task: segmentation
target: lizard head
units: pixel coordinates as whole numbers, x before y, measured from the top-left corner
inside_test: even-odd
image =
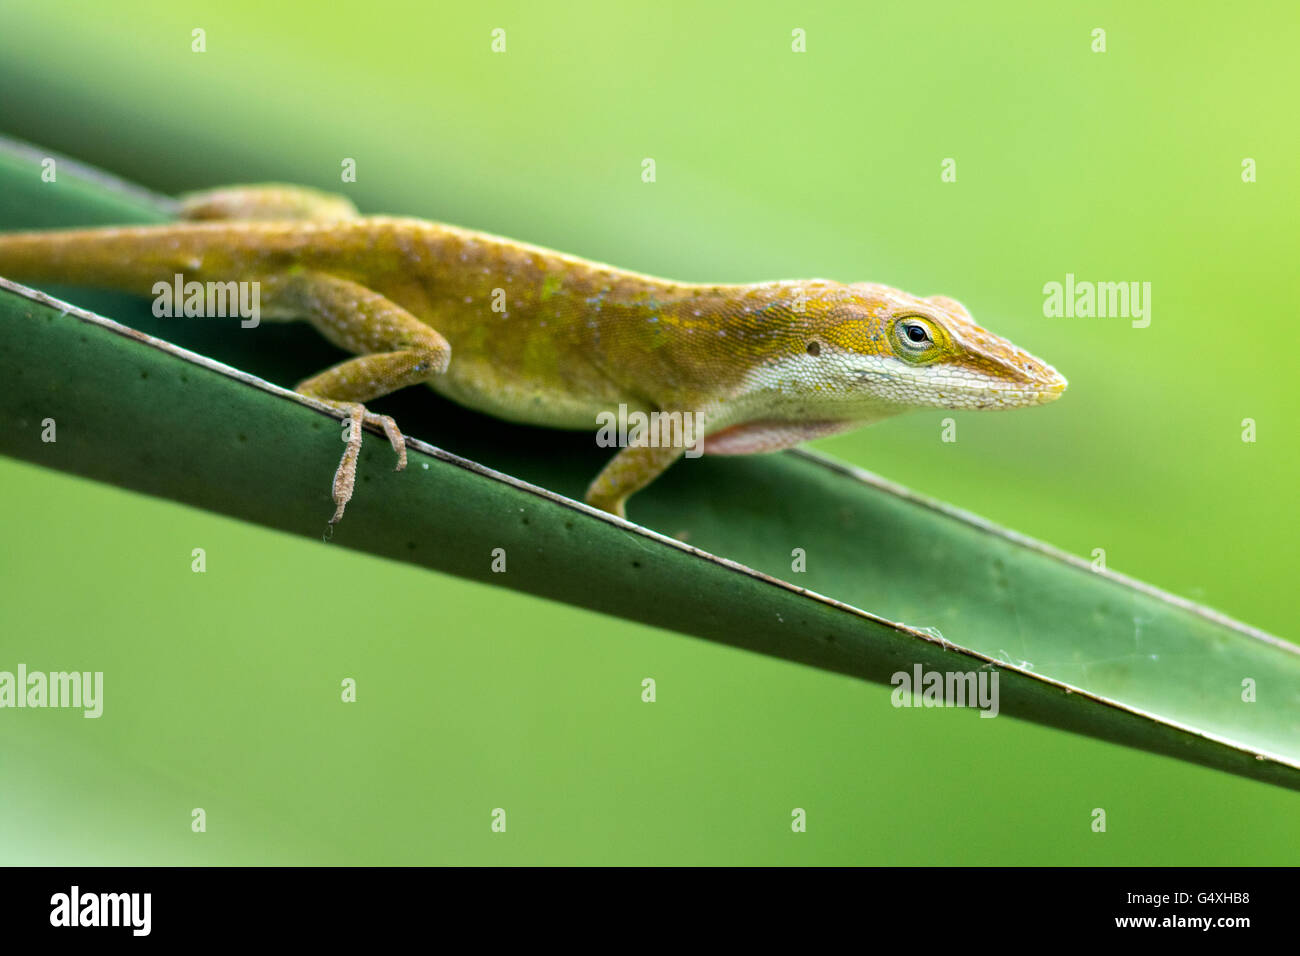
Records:
[[[1066,379],[1045,362],[976,324],[962,304],[943,296],[919,298],[885,286],[863,283],[848,285],[819,283],[809,288],[806,321],[797,325],[802,338],[803,363],[820,366],[819,381],[829,403],[861,404],[864,409],[883,408],[900,410],[917,406],[962,409],[1003,409],[1044,404],[1060,397],[1067,385]]]

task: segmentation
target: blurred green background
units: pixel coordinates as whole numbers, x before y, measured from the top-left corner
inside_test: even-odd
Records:
[[[1010,415],[957,414],[959,442],[940,442],[940,413],[917,413],[817,444],[825,451],[1085,557],[1104,547],[1109,565],[1293,640],[1298,533],[1295,358],[1299,130],[1292,120],[1300,16],[1294,3],[1180,4],[1176,18],[1154,5],[690,3],[282,3],[49,3],[0,6],[0,129],[165,192],[274,179],[345,190],[365,210],[436,218],[681,280],[722,282],[805,276],[874,281],[962,300],[980,322],[1057,365],[1072,387],[1056,406]],[[323,545],[0,459],[0,668],[105,670],[105,717],[58,711],[0,711],[0,863],[1026,863],[1293,864],[1300,836],[1295,794],[1120,747],[967,712],[889,708],[885,689]],[[1152,323],[1042,317],[1042,286],[1070,272],[1081,279],[1152,282]],[[340,679],[358,680],[358,703],[339,704]],[[808,810],[808,833],[790,833],[791,808]],[[658,680],[658,703],[640,702],[641,678]],[[339,184],[342,158],[357,160],[358,182]],[[1091,808],[1107,809],[1108,833],[1090,832]],[[193,547],[207,549],[208,573],[190,573]],[[190,808],[207,810],[207,833],[190,832]],[[490,831],[492,808],[508,811],[508,833]],[[1244,157],[1258,162],[1258,183],[1241,182]],[[1241,441],[1242,418],[1257,421],[1258,442]],[[944,158],[956,159],[957,183],[940,182]],[[207,53],[190,52],[193,28],[205,29]],[[807,53],[791,52],[792,29],[806,30]],[[643,158],[656,159],[657,182],[641,182]],[[506,29],[506,53],[489,49],[495,27]],[[1106,29],[1106,53],[1091,52],[1096,27]]]

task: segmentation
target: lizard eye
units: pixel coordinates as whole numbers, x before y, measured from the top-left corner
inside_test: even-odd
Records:
[[[940,336],[928,319],[913,315],[900,318],[894,324],[892,334],[895,352],[900,357],[913,362],[924,362],[938,357]]]

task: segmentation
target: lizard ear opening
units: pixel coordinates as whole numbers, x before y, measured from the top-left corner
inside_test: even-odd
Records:
[[[806,349],[809,355],[816,357],[820,355],[821,351],[821,346],[819,342],[815,340],[812,340],[807,343]]]

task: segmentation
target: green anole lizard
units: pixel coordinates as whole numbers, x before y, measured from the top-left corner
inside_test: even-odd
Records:
[[[337,407],[352,423],[333,487],[336,523],[352,494],[363,425],[381,426],[405,467],[405,443],[392,418],[368,412],[363,403],[409,385],[424,384],[466,406],[507,420],[557,428],[594,430],[600,415],[614,411],[691,415],[709,455],[768,452],[873,422],[911,408],[984,409],[1039,405],[1058,398],[1068,383],[1052,367],[977,325],[961,304],[943,296],[920,298],[879,284],[800,280],[734,285],[678,284],[486,234],[417,219],[359,216],[348,200],[295,186],[234,186],[181,197],[177,224],[0,234],[0,276],[98,286],[145,294],[159,281],[258,282],[263,318],[308,320],[331,342],[356,356],[300,383],[296,390]],[[685,452],[684,441],[630,444],[619,451],[591,483],[587,503],[622,517],[627,497],[650,483]]]

